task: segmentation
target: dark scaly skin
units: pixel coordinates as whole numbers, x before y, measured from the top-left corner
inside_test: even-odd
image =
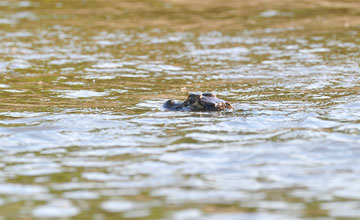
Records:
[[[210,93],[202,93],[204,94],[196,93],[190,93],[186,101],[182,102],[176,102],[173,100],[169,100],[165,102],[164,107],[172,110],[187,111],[185,110],[196,111],[217,111],[232,110],[234,109],[230,103],[221,99],[217,98],[214,94]]]

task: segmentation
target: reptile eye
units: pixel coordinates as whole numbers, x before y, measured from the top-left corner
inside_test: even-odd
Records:
[[[198,99],[199,101],[200,96],[198,95],[189,95],[188,99],[190,104],[196,103],[197,101]]]

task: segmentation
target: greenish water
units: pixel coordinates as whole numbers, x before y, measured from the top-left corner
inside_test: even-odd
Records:
[[[275,1],[246,3],[239,1],[220,2],[136,1],[0,1],[0,216],[4,219],[154,219],[197,220],[242,219],[246,220],[297,219],[360,219],[360,172],[358,159],[360,155],[359,28],[354,17],[359,15],[357,1],[334,2],[320,1],[312,4],[300,1],[292,5]],[[232,103],[236,110],[232,113],[184,112],[166,111],[161,105],[168,99],[184,100],[190,91],[212,92]]]

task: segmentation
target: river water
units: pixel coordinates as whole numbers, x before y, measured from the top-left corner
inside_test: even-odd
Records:
[[[47,15],[48,1],[1,1],[0,8],[4,13],[0,17],[0,211],[2,219],[143,219],[208,220],[333,219],[360,219],[360,158],[359,32],[355,29],[332,32],[311,32],[300,24],[289,27],[253,27],[234,31],[185,29],[180,31],[155,27],[139,29],[119,28],[101,30],[60,23],[68,18]],[[214,92],[219,97],[233,103],[235,112],[176,112],[163,109],[162,104],[168,99],[185,100],[188,92]],[[260,19],[289,19],[297,14],[272,10],[264,10],[255,15]],[[54,11],[67,7],[58,2]],[[45,23],[53,20],[62,24]],[[71,17],[71,6],[66,13]]]

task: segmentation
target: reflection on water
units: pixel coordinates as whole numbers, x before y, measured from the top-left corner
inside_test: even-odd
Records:
[[[359,147],[360,142],[359,49],[358,31],[350,30],[339,33],[304,33],[302,26],[270,28],[259,28],[231,33],[216,31],[167,31],[156,28],[132,31],[118,29],[84,33],[71,26],[62,25],[42,26],[33,29],[15,28],[23,21],[37,21],[42,15],[28,11],[17,11],[23,8],[39,7],[47,1],[2,1],[0,7],[8,9],[0,19],[0,24],[7,28],[0,30],[0,94],[0,211],[5,218],[26,219],[49,218],[104,219],[267,219],[360,219]],[[187,93],[195,91],[212,92],[232,103],[236,112],[177,112],[164,110],[161,105],[168,99],[186,99]],[[255,14],[263,19],[287,19],[297,14],[290,11],[264,10]],[[63,7],[60,2],[56,7]]]

